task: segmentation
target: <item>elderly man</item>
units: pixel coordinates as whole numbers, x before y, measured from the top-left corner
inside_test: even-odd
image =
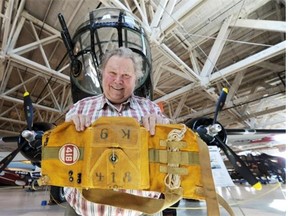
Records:
[[[73,121],[74,124],[77,131],[82,131],[101,116],[121,116],[132,117],[139,121],[153,136],[155,132],[155,125],[158,124],[169,123],[169,120],[162,114],[158,105],[148,99],[136,96],[133,94],[137,81],[143,74],[141,69],[142,63],[136,54],[127,48],[122,47],[106,53],[101,63],[101,74],[103,94],[82,99],[75,104],[66,115],[66,121]],[[65,196],[69,205],[64,215],[101,215],[105,216],[126,215],[140,215],[143,213],[127,209],[123,209],[111,206],[93,203],[88,201],[82,197],[81,192],[74,188],[65,188]],[[160,196],[160,193],[156,192],[130,190],[126,190],[125,192],[137,195],[156,198]]]

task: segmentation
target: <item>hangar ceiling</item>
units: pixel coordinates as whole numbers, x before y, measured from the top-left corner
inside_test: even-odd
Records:
[[[216,101],[222,88],[228,86],[229,92],[224,109],[219,115],[218,120],[227,128],[270,129],[281,129],[286,128],[286,69],[285,65],[286,49],[286,0],[141,0],[40,0],[1,0],[0,9],[0,137],[6,135],[17,135],[26,127],[26,123],[23,111],[23,92],[29,91],[35,108],[34,117],[35,122],[49,122],[58,124],[62,122],[65,114],[72,102],[69,77],[69,60],[66,55],[66,50],[60,35],[61,28],[57,16],[60,12],[64,16],[70,32],[73,35],[81,19],[87,15],[91,10],[101,7],[116,7],[130,11],[140,19],[148,35],[152,50],[153,70],[154,101],[163,103],[165,114],[176,123],[183,122],[190,118],[213,116]]]

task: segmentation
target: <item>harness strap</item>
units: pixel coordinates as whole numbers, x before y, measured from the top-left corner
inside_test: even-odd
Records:
[[[217,197],[219,201],[219,204],[231,215],[229,216],[233,216],[235,215],[231,207],[230,206],[222,196],[217,193]]]
[[[182,188],[181,188],[171,190],[167,189],[164,193],[165,199],[156,199],[147,197],[143,197],[118,191],[101,189],[94,189],[82,190],[83,197],[91,202],[107,205],[111,205],[122,208],[126,208],[142,212],[148,214],[153,214],[163,210],[169,207],[181,199],[183,192]]]
[[[148,214],[153,214],[157,212],[161,211],[169,207],[181,199],[183,195],[183,188],[169,189],[167,186],[164,193],[164,199],[157,199],[146,197],[141,197],[136,195],[125,193],[119,191],[102,189],[94,189],[82,190],[82,194],[84,198],[92,202],[107,205],[111,205],[122,208],[128,208],[133,210],[142,212]],[[199,193],[203,192],[205,194],[205,198],[207,207],[207,216],[220,216],[219,205],[223,206],[230,215],[235,216],[232,210],[228,204],[220,195],[216,193],[215,187],[211,170],[209,153],[207,145],[197,136],[197,141],[199,145],[199,158],[197,157],[196,161],[191,161],[195,162],[199,160],[201,169],[203,188],[204,191],[199,192]],[[167,164],[167,155],[162,157],[157,154],[161,151],[157,151],[155,158],[155,152],[151,153],[150,151],[150,159],[158,161],[161,157]],[[179,171],[179,168],[174,169]],[[178,171],[172,171],[177,173]],[[187,159],[185,162],[187,163]]]
[[[199,147],[199,154],[201,171],[201,175],[203,186],[205,197],[207,208],[207,215],[210,216],[219,216],[220,214],[219,207],[218,203],[225,208],[225,210],[231,215],[229,216],[234,216],[234,212],[233,211],[229,205],[225,200],[225,199],[218,194],[216,192],[212,174],[210,162],[209,151],[207,145],[198,137],[197,136],[197,140]]]
[[[178,151],[170,152],[166,150],[154,149],[149,149],[149,162],[154,162],[166,164],[170,164],[191,165],[199,165],[199,153],[197,152],[184,152]]]
[[[214,183],[210,165],[210,160],[208,148],[206,144],[198,137],[197,136],[197,140],[199,148],[199,154],[201,171],[201,175],[200,175],[202,180],[205,197],[207,208],[207,215],[219,216],[220,214],[218,202]]]
[[[173,130],[169,134],[167,139],[160,142],[161,149],[150,149],[148,158],[147,146],[142,145],[148,143],[148,136],[145,129],[140,129],[145,136],[141,137],[138,132],[133,130],[136,126],[139,130],[139,125],[128,119],[123,120],[123,117],[107,118],[103,117],[90,128],[82,133],[75,133],[75,129],[74,125],[66,123],[51,132],[45,133],[43,139],[44,154],[42,150],[42,158],[46,164],[42,166],[42,172],[45,184],[63,186],[87,188],[82,190],[83,197],[92,202],[107,205],[112,205],[118,207],[131,209],[149,214],[153,214],[169,207],[181,199],[185,194],[184,189],[190,189],[190,179],[187,181],[187,173],[192,166],[197,167],[197,172],[195,178],[198,183],[191,181],[191,196],[202,198],[206,198],[208,216],[220,216],[218,201],[232,216],[234,215],[230,207],[221,196],[216,194],[210,163],[208,147],[199,137],[194,134],[188,134],[190,141],[198,142],[198,146],[194,148],[196,152],[191,151],[187,152],[180,150],[187,147],[188,143],[182,141],[186,128]],[[123,188],[145,189],[151,189],[151,191],[158,189],[164,194],[165,199],[156,199],[147,197],[143,197],[114,190],[107,183],[101,190],[96,188],[103,185],[89,181],[89,175],[97,173],[96,168],[100,167],[100,170],[109,170],[104,168],[108,164],[115,168],[113,164],[111,165],[111,151],[113,156],[117,154],[125,163],[126,168],[128,160],[130,164],[129,171],[133,171],[136,163],[143,169],[136,169],[137,173],[132,175],[136,178],[143,180],[139,174],[145,176],[149,176],[148,169],[145,168],[146,164],[151,168],[150,178],[162,177],[164,183],[148,179],[144,179],[145,183],[129,186]],[[79,162],[68,166],[60,161],[63,155],[61,149],[67,145],[70,146],[75,144],[79,150]],[[93,139],[97,137],[97,149],[101,142],[101,151],[93,149],[96,156],[92,159],[92,151],[84,151],[84,147],[90,147]],[[134,140],[136,152],[131,150],[126,142],[128,137]],[[119,138],[124,147],[123,150],[114,147],[115,137],[117,137],[117,146]],[[159,139],[152,140],[151,147],[157,148],[159,145]],[[60,173],[55,173],[55,167],[60,167],[65,171]],[[119,124],[123,127],[118,130],[112,127]],[[128,152],[130,156],[134,156],[133,161],[127,158]],[[151,163],[156,163],[156,166],[147,164],[149,158]],[[84,163],[88,164],[89,170],[84,167]],[[72,152],[64,152],[70,157]],[[183,180],[183,188],[180,187],[181,180]],[[105,131],[109,128],[109,137]],[[112,124],[107,124],[112,118]],[[99,177],[103,177],[100,171]],[[92,185],[95,189],[89,189]],[[141,138],[141,142],[136,140]],[[191,180],[195,180],[193,175]],[[119,163],[115,165],[124,165]],[[108,137],[109,140],[103,139]],[[165,151],[162,147],[166,147]],[[149,188],[149,180],[151,184]]]

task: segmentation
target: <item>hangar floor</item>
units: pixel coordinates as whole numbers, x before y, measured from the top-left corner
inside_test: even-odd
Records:
[[[286,185],[275,183],[276,184],[263,185],[263,189],[260,191],[256,191],[248,186],[242,185],[237,185],[233,187],[225,188],[217,188],[219,194],[222,195],[231,206],[236,216],[252,216],[256,215],[267,216],[282,216],[286,215],[286,208],[287,204],[286,199]],[[0,215],[7,216],[63,216],[65,211],[66,203],[62,205],[51,205],[41,206],[41,201],[49,199],[49,194],[46,190],[41,190],[34,192],[29,192],[25,189],[18,187],[0,187]],[[195,202],[194,201],[182,199],[177,210],[177,215],[179,216],[198,215],[196,216],[206,215],[205,202]],[[228,215],[225,210],[221,208],[220,211],[223,216]]]

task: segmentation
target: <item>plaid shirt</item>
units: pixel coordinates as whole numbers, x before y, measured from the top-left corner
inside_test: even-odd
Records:
[[[102,95],[94,96],[93,97],[85,98],[77,102],[73,106],[66,115],[66,120],[70,119],[74,115],[80,114],[90,116],[93,123],[93,121],[102,116],[121,116],[132,117],[136,119],[141,123],[142,117],[148,114],[156,114],[161,115],[166,118],[162,113],[158,105],[148,99],[132,95],[127,101],[123,103],[119,109],[118,109],[110,103],[106,97]],[[77,214],[85,216],[100,215],[110,216],[127,215],[132,216],[141,215],[141,212],[134,211],[127,209],[123,209],[111,206],[93,203],[88,201],[82,197],[81,192],[74,188],[64,188],[65,196],[67,201],[75,210]],[[156,198],[160,197],[160,193],[156,192],[133,190],[124,190],[125,192],[141,196]]]

